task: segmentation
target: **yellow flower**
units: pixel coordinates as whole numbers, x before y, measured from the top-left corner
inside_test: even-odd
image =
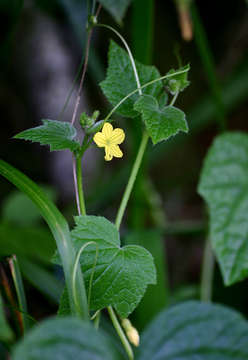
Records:
[[[95,143],[96,143],[98,147],[104,147],[105,149],[105,160],[108,161],[112,160],[113,156],[118,158],[122,158],[123,154],[118,145],[122,143],[123,142],[125,138],[125,134],[123,130],[119,128],[113,129],[113,126],[109,123],[106,122],[102,128],[102,132],[98,132],[94,135],[93,139]]]

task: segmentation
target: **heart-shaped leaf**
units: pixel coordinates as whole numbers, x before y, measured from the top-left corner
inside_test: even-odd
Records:
[[[73,140],[77,133],[73,125],[67,122],[52,120],[42,119],[43,125],[30,129],[24,131],[16,135],[14,138],[19,139],[29,140],[33,142],[38,142],[42,145],[50,145],[50,151],[63,150],[68,149],[74,151],[78,149],[80,145],[77,141]]]
[[[138,111],[142,114],[142,118],[146,126],[147,131],[151,137],[154,144],[167,139],[172,136],[177,134],[179,131],[188,132],[188,126],[186,121],[184,112],[175,107],[171,106],[167,106],[160,108],[157,99],[150,95],[141,95],[134,105],[134,109]]]
[[[148,327],[142,335],[137,360],[222,360],[244,360],[248,359],[248,350],[247,346],[248,338],[248,323],[240,314],[223,306],[204,303],[194,301],[180,304],[162,312]]]
[[[198,190],[208,204],[210,213],[210,234],[211,242],[221,268],[222,273],[226,285],[230,285],[247,277],[248,273],[248,223],[247,219],[248,209],[248,135],[240,133],[226,133],[216,138],[205,159]]]
[[[137,89],[137,85],[130,59],[126,51],[119,46],[112,40],[110,43],[108,58],[108,62],[107,77],[100,85],[104,93],[113,106],[114,106],[127,95],[131,92]],[[135,61],[141,85],[145,84],[160,77],[158,70],[153,66],[147,66]],[[139,95],[136,93],[125,101],[118,109],[117,112],[121,115],[133,118],[140,114],[134,110],[133,106]],[[156,97],[161,94],[163,88],[161,80],[153,84],[148,86],[143,89],[143,93],[151,95]]]
[[[57,359],[62,360],[72,360],[76,359],[91,360],[115,360],[122,359],[109,339],[100,330],[96,331],[91,324],[84,322],[77,318],[67,317],[63,318],[53,318],[45,321],[30,331],[25,337],[16,347],[13,354],[13,360],[53,360]]]
[[[140,301],[144,294],[148,284],[155,284],[156,280],[156,273],[154,263],[151,255],[147,250],[140,246],[132,245],[120,247],[120,241],[119,234],[115,226],[105,218],[94,216],[78,216],[76,219],[76,226],[72,233],[72,239],[77,250],[90,241],[94,241],[96,245],[92,244],[86,247],[81,256],[81,264],[84,276],[86,287],[89,288],[89,283],[96,254],[96,246],[99,252],[94,273],[90,303],[91,309],[96,310],[101,309],[110,305],[114,307],[121,317],[126,317],[133,311]]]

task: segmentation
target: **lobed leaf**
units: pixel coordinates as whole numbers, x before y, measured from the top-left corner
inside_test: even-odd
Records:
[[[198,188],[199,194],[204,198],[208,205],[210,214],[210,237],[215,254],[220,265],[225,284],[229,285],[246,278],[248,274],[248,223],[247,219],[248,209],[248,135],[240,133],[226,133],[217,137],[211,147],[205,159]]]
[[[96,310],[104,308],[108,306],[113,306],[121,317],[125,318],[133,311],[140,301],[144,294],[148,284],[155,284],[156,280],[156,271],[151,254],[141,246],[131,245],[120,247],[120,240],[118,231],[114,224],[102,217],[92,216],[79,216],[75,218],[76,222],[76,226],[71,234],[75,248],[79,251],[82,246],[93,240],[96,244],[87,246],[84,250],[81,257],[81,264],[87,289],[89,289],[89,284],[95,258],[97,245],[99,252],[93,278],[90,306],[92,310]],[[64,314],[66,310],[66,301],[65,296],[62,296],[62,302],[60,310],[60,314]]]
[[[139,348],[137,360],[193,360],[197,359],[202,360],[246,360],[248,356],[247,341],[248,343],[248,323],[240,314],[223,306],[192,301],[174,306],[168,310],[164,311],[150,324],[141,337],[141,344]]]
[[[142,118],[145,124],[147,131],[151,138],[154,145],[163,140],[166,140],[172,136],[177,134],[179,131],[188,132],[188,126],[186,121],[184,112],[175,107],[171,106],[165,106],[160,108],[157,100],[153,96],[147,95],[141,95],[134,105],[134,109],[142,114]]]
[[[77,134],[76,130],[72,124],[65,122],[53,120],[42,119],[43,125],[30,129],[24,131],[16,135],[14,138],[19,139],[29,140],[33,142],[38,142],[42,145],[50,145],[50,151],[64,150],[68,149],[73,152],[77,150],[80,146],[78,141],[73,140]]]
[[[111,40],[108,57],[108,62],[107,77],[100,85],[104,93],[112,105],[114,106],[128,94],[137,88],[137,85],[130,59],[126,51],[121,48],[113,41]],[[136,61],[137,70],[141,85],[145,84],[160,77],[158,70],[153,66],[146,66]],[[125,101],[118,109],[117,113],[124,116],[134,118],[140,114],[134,110],[133,106],[139,95],[136,93]],[[161,80],[144,88],[143,93],[157,97],[163,89]]]
[[[13,354],[13,360],[53,360],[57,359],[62,360],[72,360],[76,359],[93,360],[116,360],[120,358],[117,352],[103,332],[95,330],[91,324],[84,322],[77,318],[67,317],[63,318],[52,318],[43,322],[31,330],[25,337],[15,348]]]

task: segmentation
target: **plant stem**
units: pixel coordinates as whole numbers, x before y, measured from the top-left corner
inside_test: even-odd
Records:
[[[108,120],[112,115],[122,104],[124,102],[130,97],[140,90],[139,89],[139,87],[128,94],[123,98],[119,101],[119,103],[115,105],[105,118],[104,121],[104,122],[108,121]],[[168,74],[153,80],[148,82],[145,84],[140,86],[140,89],[142,89],[152,84],[165,79],[172,77],[176,75],[182,74],[188,71],[188,69],[186,69],[174,73],[172,74]],[[175,103],[173,101],[173,104],[169,104],[172,105]]]
[[[92,37],[93,27],[88,31],[87,36],[85,53],[85,56],[83,66],[82,74],[80,82],[79,87],[77,94],[76,100],[72,117],[71,123],[74,124],[76,117],[78,109],[80,102],[81,94],[85,77],[86,72],[88,64],[90,47]],[[101,5],[99,5],[95,16],[98,17],[101,7]]]
[[[208,302],[210,302],[212,297],[212,288],[214,269],[214,257],[213,252],[211,246],[210,240],[211,239],[207,238],[205,244],[205,246],[203,254],[202,273],[201,278],[201,301]]]
[[[28,314],[27,309],[27,305],[25,293],[21,274],[17,258],[14,254],[10,259],[8,259],[9,264],[16,291],[19,306],[20,314],[22,319],[23,329],[23,333],[24,333],[28,330],[29,326],[29,322],[27,314]]]
[[[119,230],[122,219],[132,190],[137,176],[138,171],[140,167],[146,147],[149,139],[149,134],[145,131],[144,131],[140,145],[134,164],[131,173],[123,196],[121,202],[117,215],[116,219],[115,224],[118,230]],[[172,106],[175,102],[179,93],[177,92],[172,99],[170,106]]]
[[[93,28],[91,28],[88,33],[87,36],[86,46],[84,63],[83,66],[82,76],[80,81],[79,88],[77,94],[76,101],[73,112],[71,123],[74,124],[76,117],[78,109],[80,103],[81,93],[83,85],[86,72],[88,63],[90,46],[92,35]]]
[[[92,9],[91,13],[93,14],[95,11],[96,4],[96,0],[93,0],[92,3]]]
[[[114,326],[127,353],[129,360],[133,360],[134,358],[133,352],[130,344],[129,343],[117,318],[112,307],[108,307],[107,309],[109,313],[111,319]]]
[[[86,215],[86,210],[84,197],[83,186],[82,175],[82,171],[81,154],[77,156],[75,161],[76,163],[76,186],[75,188],[76,192],[76,196],[78,208],[78,211],[79,215]]]
[[[73,268],[75,261],[75,250],[72,243],[68,223],[52,201],[51,202],[38,186],[25,175],[7,163],[0,159],[0,174],[28,196],[38,208],[41,214],[47,223],[54,237],[62,263],[65,276],[65,280],[68,291],[70,302],[70,307],[73,314],[87,320],[89,316],[88,312],[87,299],[82,274],[80,268],[77,272],[76,280],[77,286],[76,284],[77,299],[73,295],[71,279]]]
[[[95,26],[107,28],[108,29],[115,33],[121,40],[123,43],[128,53],[130,59],[134,74],[137,85],[137,90],[139,93],[139,95],[143,95],[142,94],[141,86],[137,70],[133,56],[129,47],[127,43],[120,33],[116,30],[110,26],[105,24],[96,24]]]
[[[82,156],[76,156],[76,162],[73,158],[73,172],[74,184],[78,213],[84,215],[86,214],[84,198],[82,183],[82,175],[81,160]],[[74,124],[80,101],[81,94],[85,76],[88,64],[91,39],[92,38],[93,26],[89,31],[87,35],[85,55],[83,66],[82,76],[80,82],[75,105],[73,112],[71,123]],[[101,3],[97,9],[95,17],[97,18],[100,12],[101,8]]]
[[[97,311],[99,312],[97,313],[95,318],[94,319],[94,326],[96,330],[98,330],[100,322],[101,315],[101,311]]]
[[[107,308],[112,322],[128,355],[129,360],[133,360],[133,352],[131,347],[121,327],[112,307],[110,306]],[[114,32],[121,40],[126,48],[130,59],[134,74],[137,85],[137,90],[140,96],[142,94],[141,86],[138,74],[134,59],[132,55],[131,51],[127,43],[120,33],[110,26],[103,24],[97,24],[94,26],[102,27],[106,28]],[[123,198],[124,202],[123,203],[123,209],[121,205],[120,207],[117,216],[116,222],[118,230],[125,210],[130,193],[127,191],[127,195],[126,204],[124,204],[125,200],[125,193]],[[141,162],[144,152],[149,136],[147,134],[147,139],[142,153],[140,158],[140,162]],[[133,182],[134,183],[140,164],[139,162],[136,173],[134,177]],[[99,318],[98,316],[95,325],[97,329],[98,326]],[[132,191],[133,183],[130,188],[130,192]],[[118,214],[121,216],[118,220]],[[104,120],[107,121],[107,119]],[[118,224],[119,221],[119,226]]]
[[[170,103],[170,106],[173,106],[178,96],[179,92],[176,92],[172,99]]]
[[[127,185],[123,196],[121,202],[117,215],[115,223],[117,228],[118,229],[119,229],[129,198],[135,182],[139,168],[140,168],[141,162],[148,142],[149,136],[146,130],[143,134],[141,142],[135,161],[130,175],[129,180]]]

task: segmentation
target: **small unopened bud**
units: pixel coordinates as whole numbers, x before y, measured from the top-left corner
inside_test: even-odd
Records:
[[[88,18],[87,25],[86,23],[86,28],[88,31],[94,27],[97,23],[97,17],[93,15],[90,15]]]
[[[100,111],[99,110],[95,110],[92,115],[92,119],[95,121],[96,121],[100,114]]]
[[[79,120],[81,127],[85,130],[93,126],[95,123],[100,113],[97,109],[96,111],[93,112],[92,116],[88,116],[84,111],[80,116],[80,118]]]
[[[130,320],[126,319],[123,319],[122,321],[122,325],[130,342],[135,346],[139,346],[139,334],[136,328],[131,324]]]

